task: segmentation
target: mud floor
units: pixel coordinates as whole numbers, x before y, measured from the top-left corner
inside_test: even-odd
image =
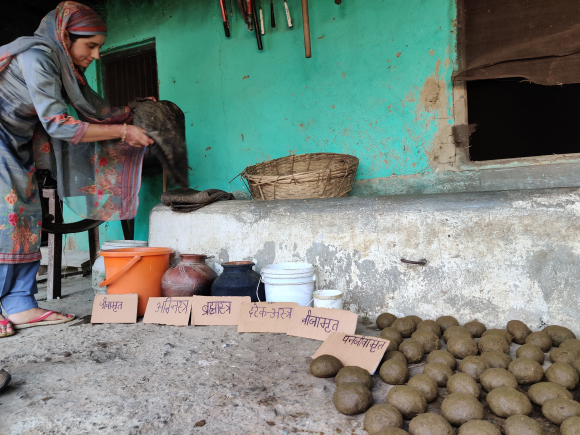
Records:
[[[138,324],[130,325],[93,325],[89,323],[93,296],[88,279],[69,279],[64,282],[64,296],[61,300],[39,303],[44,307],[77,314],[80,318],[71,324],[27,329],[12,337],[0,339],[0,365],[12,374],[13,380],[9,388],[0,394],[0,434],[243,434],[366,434],[362,428],[364,415],[349,417],[340,414],[333,408],[332,397],[335,388],[333,379],[318,379],[309,374],[310,358],[321,342],[278,334],[238,334],[235,327],[175,327]],[[373,392],[375,403],[384,403],[389,387],[376,374]],[[362,319],[356,333],[379,336],[375,325]],[[486,417],[500,427],[504,421],[494,416],[486,405]],[[437,413],[446,389],[440,389],[440,398],[428,408]],[[559,434],[557,427],[548,424],[546,434]],[[422,372],[423,362],[413,366],[411,374]],[[534,415],[540,417],[539,408],[535,406]]]

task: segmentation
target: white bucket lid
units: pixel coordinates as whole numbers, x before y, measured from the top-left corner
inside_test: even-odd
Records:
[[[323,289],[321,290],[317,290],[313,292],[313,295],[314,299],[323,300],[335,300],[342,299],[343,297],[343,292],[339,290]]]
[[[107,241],[102,244],[101,250],[106,250],[123,248],[142,247],[148,247],[148,241],[132,240],[110,240],[112,241]]]
[[[307,263],[295,262],[288,262],[284,263],[280,263],[264,266],[261,271],[263,276],[270,275],[285,275],[308,274],[312,274],[316,272],[316,267],[311,264]]]

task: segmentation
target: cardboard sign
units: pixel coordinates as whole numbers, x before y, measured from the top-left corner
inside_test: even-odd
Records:
[[[291,319],[293,315],[293,310],[299,305],[294,302],[276,302],[274,303],[262,302],[256,303],[244,303],[241,307],[238,328],[238,332],[258,332],[281,333],[286,333],[290,324]]]
[[[343,366],[357,366],[366,369],[370,374],[374,374],[381,360],[389,345],[389,340],[385,340],[377,337],[367,337],[336,332],[332,332],[312,357],[313,358],[323,355],[330,355],[334,356],[342,362]]]
[[[230,325],[237,326],[239,321],[240,311],[242,304],[251,302],[251,297],[247,296],[241,297],[231,297],[193,296],[193,306],[191,314],[191,325],[217,325],[226,326]]]
[[[112,294],[100,295],[95,295],[91,319],[91,323],[136,323],[137,317],[138,294]]]
[[[298,306],[293,312],[289,328],[287,334],[293,336],[308,338],[322,341],[326,340],[331,332],[342,332],[348,334],[354,334],[356,328],[358,316],[357,314],[344,310],[321,308],[316,308],[304,306]]]
[[[149,298],[145,314],[143,319],[143,323],[168,325],[177,326],[187,326],[189,323],[190,314],[192,307],[192,297],[160,297],[158,298]]]

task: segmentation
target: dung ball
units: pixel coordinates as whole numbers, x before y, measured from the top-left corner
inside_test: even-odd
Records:
[[[403,428],[403,418],[398,409],[391,405],[384,403],[372,406],[365,414],[363,426],[366,431],[370,434],[374,434],[384,429],[392,427],[397,428]]]
[[[435,380],[429,376],[425,374],[416,374],[408,381],[407,386],[414,388],[421,392],[424,396],[427,403],[434,401],[438,395],[438,388],[437,384]]]
[[[486,331],[486,326],[482,323],[478,321],[472,321],[465,324],[464,327],[471,333],[473,338],[480,338],[482,334]]]
[[[383,363],[380,368],[379,374],[382,379],[389,384],[394,385],[403,385],[408,379],[409,373],[406,361],[404,363],[397,359],[392,359]]]
[[[343,366],[340,360],[335,357],[331,355],[322,355],[314,359],[313,359],[310,365],[310,371],[315,377],[324,378],[334,377],[339,371]]]
[[[438,414],[430,413],[424,413],[413,418],[409,425],[409,433],[412,435],[455,435],[455,432],[447,420]]]
[[[427,407],[426,401],[424,395],[416,389],[406,386],[393,386],[389,392],[386,399],[387,403],[397,408],[402,415],[404,419],[408,420],[413,418],[420,414],[424,413]]]
[[[337,386],[333,397],[334,405],[339,412],[346,415],[355,415],[364,412],[373,405],[373,397],[369,389],[365,386],[359,383],[353,382],[348,382]]]
[[[483,405],[472,395],[461,393],[454,393],[444,399],[441,405],[441,413],[453,426],[460,426],[470,420],[479,420],[483,419],[484,415]]]
[[[493,390],[487,395],[486,399],[489,406],[493,413],[499,417],[506,418],[515,415],[528,415],[532,410],[532,406],[527,396],[524,394],[510,387],[501,387]]]
[[[460,372],[468,374],[472,377],[479,382],[481,374],[490,368],[490,367],[486,360],[478,356],[469,356],[461,361],[458,368]]]
[[[368,371],[359,367],[353,366],[347,366],[340,369],[335,378],[335,382],[337,386],[344,383],[359,383],[363,385],[369,389],[371,389],[373,385],[373,381],[371,376]]]
[[[376,324],[378,328],[382,330],[383,329],[391,326],[392,324],[397,318],[396,316],[390,313],[386,312],[379,315],[376,320]]]

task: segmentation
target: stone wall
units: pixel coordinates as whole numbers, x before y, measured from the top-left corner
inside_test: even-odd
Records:
[[[219,272],[221,261],[254,260],[258,271],[266,264],[290,261],[307,261],[319,267],[319,288],[338,288],[344,290],[348,309],[372,318],[386,310],[399,315],[415,314],[429,319],[446,314],[455,315],[462,323],[476,318],[491,327],[504,327],[509,319],[520,319],[536,329],[545,324],[562,324],[580,333],[580,308],[578,287],[580,282],[580,189],[548,189],[505,192],[450,194],[433,195],[273,201],[233,201],[217,203],[190,214],[179,214],[162,205],[154,207],[150,219],[150,246],[169,246],[182,253],[202,253],[216,257],[208,262]],[[426,267],[401,263],[401,258],[414,260],[427,259]]]

